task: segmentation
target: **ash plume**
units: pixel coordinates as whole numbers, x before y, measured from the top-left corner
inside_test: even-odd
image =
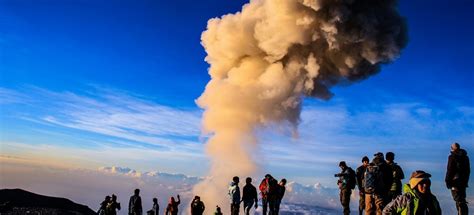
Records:
[[[206,60],[210,65],[209,72],[211,79],[202,95],[197,99],[197,104],[205,110],[203,117],[203,131],[212,135],[207,143],[207,150],[212,162],[208,179],[194,187],[194,193],[201,196],[204,201],[221,205],[228,212],[227,187],[233,175],[248,176],[254,174],[258,168],[254,160],[254,149],[258,141],[255,133],[256,129],[274,125],[296,129],[299,122],[303,96],[312,97],[326,100],[332,97],[331,87],[340,84],[348,84],[365,79],[379,72],[382,64],[386,64],[396,59],[407,42],[407,30],[404,19],[398,13],[395,0],[253,0],[243,6],[242,11],[234,14],[230,14],[208,20],[207,30],[202,33],[201,40],[207,54]]]

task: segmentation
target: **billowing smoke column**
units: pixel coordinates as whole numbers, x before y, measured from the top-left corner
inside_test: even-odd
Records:
[[[207,151],[213,161],[208,179],[194,188],[194,193],[210,204],[218,204],[227,210],[229,204],[227,198],[227,186],[234,175],[247,176],[253,174],[257,169],[252,152],[257,142],[254,130],[271,125],[281,125],[296,129],[299,122],[303,96],[330,99],[332,95],[330,88],[339,83],[347,84],[364,79],[378,72],[382,64],[388,63],[396,58],[407,42],[407,30],[402,17],[398,14],[395,0],[254,0],[243,6],[242,11],[209,20],[207,29],[202,35],[202,43],[208,55],[205,60],[210,64],[209,73],[211,78],[204,92],[197,101],[198,105],[204,109],[203,122],[203,131],[212,135],[207,143]]]

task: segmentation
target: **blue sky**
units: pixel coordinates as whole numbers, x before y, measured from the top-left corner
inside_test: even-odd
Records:
[[[148,0],[135,1],[41,0],[0,1],[0,136],[2,156],[13,156],[65,162],[69,165],[87,168],[115,165],[129,167],[140,170],[160,170],[201,176],[205,174],[206,164],[194,169],[193,164],[197,161],[208,162],[202,146],[207,137],[200,135],[200,119],[202,111],[194,104],[209,79],[204,50],[200,44],[200,34],[205,30],[208,19],[239,11],[246,1],[168,1],[164,2]],[[408,172],[420,167],[432,171],[441,186],[445,159],[452,141],[458,141],[472,153],[474,133],[474,73],[471,65],[474,46],[474,30],[470,25],[473,1],[459,0],[448,3],[444,1],[400,1],[400,13],[407,18],[410,41],[398,60],[383,67],[380,74],[350,86],[336,86],[333,100],[321,101],[309,98],[305,100],[299,140],[292,139],[283,134],[274,135],[271,130],[262,132],[261,161],[262,168],[305,183],[323,182],[328,186],[335,186],[330,176],[337,170],[337,160],[348,160],[355,167],[362,156],[378,151],[395,150],[399,162],[406,167]]]

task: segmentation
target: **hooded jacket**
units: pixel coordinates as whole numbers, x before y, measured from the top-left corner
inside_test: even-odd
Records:
[[[228,194],[230,199],[230,203],[233,204],[240,204],[241,195],[240,194],[240,190],[238,186],[239,185],[232,181],[229,187]]]
[[[445,180],[447,188],[451,189],[452,187],[463,188],[468,187],[468,183],[470,175],[470,166],[469,157],[467,156],[467,152],[463,149],[459,149],[455,151],[452,151],[448,158],[447,170]]]
[[[425,204],[425,208],[431,208],[430,215],[440,215],[442,214],[440,206],[438,201],[434,195],[430,194],[428,201],[423,203],[419,195],[415,190],[410,188],[409,184],[405,184],[403,189],[405,193],[399,196],[388,204],[386,206],[383,210],[383,215],[411,215],[424,214],[420,209],[420,204]]]

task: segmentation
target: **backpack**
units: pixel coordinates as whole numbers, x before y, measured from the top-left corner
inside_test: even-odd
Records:
[[[355,189],[356,183],[356,176],[355,172],[352,168],[348,168],[349,174],[349,175],[347,183],[347,187],[351,189]]]
[[[373,165],[368,165],[364,174],[364,185],[363,183],[365,193],[370,193],[368,194],[374,193],[377,188],[380,187],[380,184],[382,180],[381,173],[379,166]]]

